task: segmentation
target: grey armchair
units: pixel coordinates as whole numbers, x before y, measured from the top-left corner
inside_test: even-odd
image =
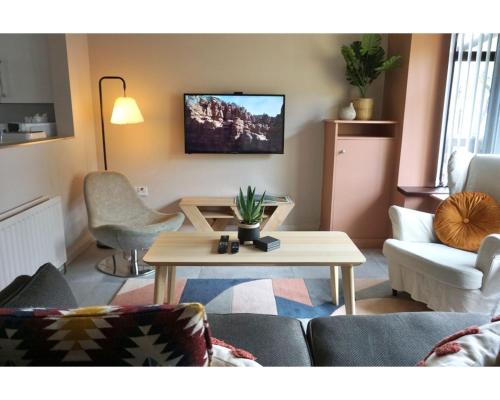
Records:
[[[149,248],[159,233],[178,230],[184,221],[183,213],[167,214],[158,212],[147,207],[138,196],[131,184],[122,173],[106,171],[89,173],[84,179],[84,193],[88,216],[89,229],[94,238],[106,246],[129,253],[129,257],[110,256],[101,261],[97,266],[99,270],[107,274],[124,277],[137,276],[152,272],[152,268],[140,261],[138,251]]]

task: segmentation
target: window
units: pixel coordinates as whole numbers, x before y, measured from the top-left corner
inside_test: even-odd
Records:
[[[454,150],[462,148],[474,153],[500,153],[500,126],[499,122],[500,92],[500,62],[496,64],[496,56],[499,45],[499,34],[454,34],[451,41],[448,74],[447,89],[445,100],[437,181],[438,185],[443,186],[447,185],[447,161],[450,155]]]

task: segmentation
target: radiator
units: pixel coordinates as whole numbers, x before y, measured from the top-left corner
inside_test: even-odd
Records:
[[[49,262],[58,267],[62,266],[66,261],[66,253],[62,207],[60,197],[49,198],[43,197],[22,205],[14,209],[0,215],[0,289],[6,286],[16,277],[23,274],[31,275],[42,265]]]

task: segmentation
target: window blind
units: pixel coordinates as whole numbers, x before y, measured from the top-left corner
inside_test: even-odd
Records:
[[[452,35],[450,50],[447,87],[441,134],[440,155],[438,168],[437,185],[442,186],[447,186],[447,161],[450,155],[454,150],[462,148],[474,153],[492,151],[487,145],[491,140],[492,131],[487,129],[488,110],[490,97],[494,88],[492,88],[499,34],[487,33],[461,33]]]

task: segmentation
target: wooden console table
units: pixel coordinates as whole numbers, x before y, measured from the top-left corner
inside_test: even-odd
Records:
[[[179,205],[181,209],[198,232],[205,232],[222,231],[232,220],[241,219],[233,197],[187,197],[181,199]],[[276,230],[283,222],[294,207],[294,202],[288,197],[288,202],[267,202],[264,204],[265,208],[265,212],[263,220],[261,224],[261,230],[266,231],[271,231]]]

